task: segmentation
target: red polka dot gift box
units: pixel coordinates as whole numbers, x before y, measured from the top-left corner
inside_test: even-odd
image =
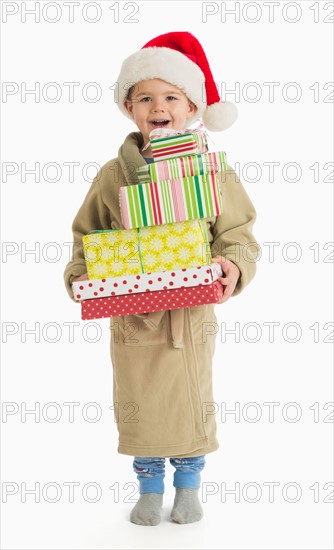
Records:
[[[134,275],[123,276],[73,282],[72,287],[74,297],[76,301],[114,296],[135,294],[158,290],[167,290],[184,287],[191,287],[199,285],[206,285],[210,284],[222,276],[221,266],[217,263],[212,263],[208,265],[170,271],[145,273]]]
[[[185,287],[169,290],[150,291],[136,294],[131,294],[124,296],[115,296],[84,300],[81,303],[81,316],[82,320],[87,320],[113,317],[157,311],[176,309],[190,307],[219,302],[223,295],[223,287],[219,281],[215,281],[208,285],[201,285],[194,287]]]

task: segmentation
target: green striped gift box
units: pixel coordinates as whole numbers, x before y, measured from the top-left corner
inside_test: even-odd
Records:
[[[137,228],[211,217],[220,215],[223,209],[220,182],[216,173],[212,173],[177,179],[165,180],[157,182],[120,187],[119,195],[122,223],[126,229]]]
[[[151,163],[138,168],[137,172],[139,183],[145,183],[154,182],[171,179],[176,179],[198,175],[203,175],[212,172],[218,172],[227,170],[226,157],[224,150],[216,152],[212,152],[196,155],[188,155]]]
[[[182,156],[189,154],[201,154],[208,151],[207,135],[203,132],[195,132],[186,134],[157,138],[150,141],[151,147],[153,157],[157,160],[164,160],[170,158]]]

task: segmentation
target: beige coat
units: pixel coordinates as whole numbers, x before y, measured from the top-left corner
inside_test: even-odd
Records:
[[[216,450],[219,446],[216,434],[216,421],[213,413],[212,360],[215,347],[215,325],[217,321],[214,308],[225,306],[209,304],[195,307],[111,318],[111,356],[113,368],[113,399],[116,413],[119,436],[118,453],[135,456],[186,457],[203,455]],[[141,132],[129,133],[119,150],[118,157],[107,162],[100,170],[95,178],[73,223],[73,255],[64,272],[65,284],[70,297],[74,300],[71,284],[73,277],[87,273],[81,237],[92,230],[124,228],[121,222],[118,196],[120,186],[138,184],[136,168],[145,164],[139,149],[144,145]],[[220,254],[235,262],[242,272],[233,295],[237,295],[254,278],[258,248],[251,231],[256,216],[254,207],[234,171],[228,166],[228,171],[221,179],[224,213],[220,216],[206,219],[212,256]]]

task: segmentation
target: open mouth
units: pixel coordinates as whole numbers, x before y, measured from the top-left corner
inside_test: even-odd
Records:
[[[149,122],[156,127],[163,127],[167,125],[170,121],[171,120],[154,120]]]

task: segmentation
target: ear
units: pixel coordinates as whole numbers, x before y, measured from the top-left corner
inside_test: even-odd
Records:
[[[191,101],[189,101],[189,111],[191,114],[195,114],[197,110],[197,106]]]
[[[189,100],[189,104],[188,109],[187,118],[189,118],[193,117],[196,113],[198,109],[197,108],[195,104]]]
[[[133,105],[131,101],[127,100],[125,100],[124,103],[123,103],[127,111],[132,118],[133,118]]]

